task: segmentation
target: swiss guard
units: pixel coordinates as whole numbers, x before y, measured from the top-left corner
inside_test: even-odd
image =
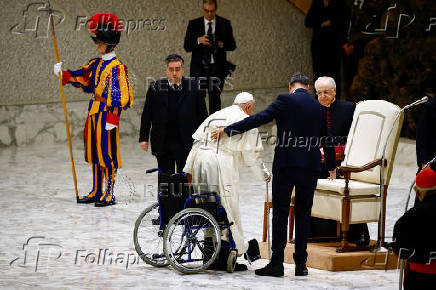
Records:
[[[79,199],[77,203],[94,203],[96,207],[103,207],[115,204],[115,197],[113,191],[117,169],[122,167],[122,162],[120,152],[119,121],[121,113],[133,105],[134,98],[127,67],[119,60],[115,53],[114,49],[120,40],[122,25],[115,14],[96,14],[88,22],[88,28],[97,47],[97,50],[101,56],[90,60],[86,65],[75,71],[67,70],[62,71],[62,62],[54,64],[54,74],[62,73],[62,85],[69,83],[75,87],[80,88],[86,93],[93,94],[93,98],[89,101],[88,113],[84,130],[85,160],[92,165],[93,179],[93,186],[89,194]],[[102,184],[105,179],[105,190],[102,192]]]

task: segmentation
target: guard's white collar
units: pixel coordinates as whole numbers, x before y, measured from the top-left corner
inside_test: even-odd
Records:
[[[111,59],[115,57],[116,56],[114,51],[111,52],[103,55],[102,54],[102,59],[106,61]]]

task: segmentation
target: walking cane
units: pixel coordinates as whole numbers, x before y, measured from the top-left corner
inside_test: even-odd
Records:
[[[405,261],[404,259],[401,259],[400,265],[400,269],[399,284],[399,290],[403,290],[404,277]]]
[[[58,75],[59,81],[60,89],[62,100],[65,119],[66,127],[66,132],[69,144],[69,148],[72,165],[73,181],[74,181],[76,200],[77,202],[79,199],[77,184],[77,181],[75,168],[73,155],[72,148],[72,144],[68,120],[66,105],[66,100],[64,92],[64,90],[62,82],[62,75],[60,71]],[[55,55],[56,57],[56,63],[60,63],[60,60],[58,52],[57,43],[54,26],[53,15],[51,10],[49,15],[53,41]]]
[[[267,209],[267,239],[268,255],[268,259],[271,260],[271,251],[270,234],[270,228],[269,224],[270,218],[270,214],[269,197],[269,189],[268,182],[266,182],[266,191]]]

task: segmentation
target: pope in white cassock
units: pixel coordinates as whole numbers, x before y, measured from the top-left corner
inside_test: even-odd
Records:
[[[226,211],[229,222],[234,224],[230,227],[239,255],[247,251],[249,243],[245,241],[241,221],[239,206],[239,168],[242,166],[249,167],[258,178],[262,180],[270,181],[271,175],[259,155],[259,152],[263,150],[262,142],[258,135],[258,129],[255,128],[242,134],[220,140],[217,142],[211,140],[211,132],[217,127],[224,127],[239,121],[254,113],[255,101],[252,95],[246,92],[242,92],[236,96],[233,105],[216,112],[208,117],[199,127],[192,136],[194,140],[193,146],[187,158],[185,167],[183,171],[191,175],[194,187],[199,185],[207,184],[206,188],[202,187],[201,190],[206,190],[216,192],[220,195],[221,203]],[[257,241],[252,240],[249,246],[254,241],[257,247]]]

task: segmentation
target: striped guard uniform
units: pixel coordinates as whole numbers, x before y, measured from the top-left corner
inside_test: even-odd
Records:
[[[119,120],[121,112],[132,106],[134,99],[132,87],[127,68],[112,52],[100,58],[91,59],[88,64],[75,71],[68,70],[62,72],[62,80],[64,85],[69,83],[75,87],[80,88],[86,93],[94,94],[94,98],[89,101],[88,112],[84,132],[85,160],[93,165],[93,188],[87,197],[100,197],[100,201],[114,201],[113,188],[115,180],[116,169],[123,167],[120,153]],[[101,186],[104,177],[106,180],[106,187],[105,194],[102,194]],[[111,130],[106,130],[106,122],[118,126]]]

